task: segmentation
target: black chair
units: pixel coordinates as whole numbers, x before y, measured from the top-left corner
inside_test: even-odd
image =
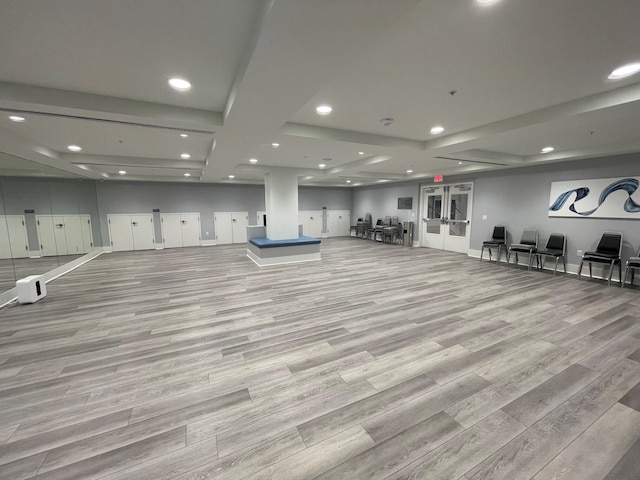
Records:
[[[500,254],[502,249],[504,249],[506,254],[508,254],[508,248],[507,250],[506,240],[507,232],[505,226],[495,226],[493,232],[491,240],[483,242],[480,260],[482,260],[485,248],[488,249],[489,255],[489,261],[491,261],[492,255],[492,249],[495,248],[498,250],[498,254],[496,260],[497,263],[500,258]]]
[[[556,275],[559,259],[562,258],[565,275],[566,273],[566,235],[559,233],[551,233],[544,249],[545,250],[537,251],[536,256],[540,263],[541,268],[544,268],[544,259],[547,257],[555,258],[555,262],[554,275]]]
[[[510,258],[512,253],[515,253],[515,263],[518,264],[518,253],[524,253],[528,254],[528,270],[531,270],[532,261],[537,250],[538,236],[538,228],[528,227],[524,229],[519,243],[513,244],[508,248],[507,259],[507,267],[509,266]]]
[[[351,225],[350,229],[350,233],[351,236],[360,236],[358,235],[359,227],[361,230],[363,223],[363,218],[361,217],[357,219],[356,225]],[[353,235],[351,235],[351,234],[355,234]]]
[[[381,232],[383,221],[382,219],[378,219],[375,225],[370,226],[370,228],[368,228],[367,234],[367,238],[375,240],[377,228],[378,229],[379,227]]]
[[[387,238],[393,243],[398,238],[399,234],[399,220],[397,216],[391,217],[391,222],[390,226],[385,226],[383,229],[383,241],[385,244]]]
[[[631,271],[631,281],[630,285],[633,286],[635,270],[640,270],[640,249],[634,257],[630,257],[626,263],[625,273],[623,282],[621,282],[621,289],[624,285],[626,283],[629,270]]]
[[[585,252],[582,257],[579,268],[578,275],[578,279],[580,279],[582,268],[585,262],[589,263],[590,278],[592,278],[592,262],[610,265],[609,266],[608,286],[611,284],[611,279],[614,266],[617,264],[619,268],[619,281],[622,282],[621,267],[621,255],[623,236],[621,232],[604,232],[595,251]]]
[[[372,214],[369,213],[365,214],[364,221],[360,222],[357,223],[356,228],[356,234],[358,237],[365,238],[367,237],[369,228],[371,228],[371,215]]]

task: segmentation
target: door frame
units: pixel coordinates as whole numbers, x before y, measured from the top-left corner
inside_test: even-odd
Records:
[[[442,250],[464,253],[468,255],[469,251],[472,226],[471,221],[473,210],[473,199],[474,181],[462,181],[444,184],[429,184],[420,186],[420,210],[421,216],[420,227],[420,245],[424,247],[439,248],[432,245],[430,246],[426,245],[427,241],[425,226],[426,218],[425,204],[428,194],[433,193],[430,189],[442,187],[448,187],[443,189],[442,208],[441,212],[442,216],[445,220],[442,224],[443,228],[441,233],[442,239]],[[463,186],[467,184],[470,188],[466,222],[467,227],[465,236],[466,240],[462,246],[459,245],[447,244],[447,240],[448,236],[446,232],[450,225],[447,221],[450,204],[450,188]]]

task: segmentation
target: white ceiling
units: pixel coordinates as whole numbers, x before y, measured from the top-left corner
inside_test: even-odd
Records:
[[[16,175],[31,169],[16,162],[15,156],[86,178],[162,181],[260,183],[270,167],[297,168],[301,184],[355,186],[485,170],[640,151],[640,76],[610,82],[606,76],[617,66],[640,59],[640,2],[625,0],[501,0],[482,6],[474,0],[181,0],[112,0],[108,2],[24,0],[3,5],[0,21],[0,153],[0,173]],[[189,79],[194,87],[188,92],[175,92],[166,83],[172,75]],[[334,106],[329,116],[317,116],[314,108],[322,102]],[[444,125],[446,132],[434,136],[428,132],[433,125]],[[26,117],[24,124],[8,121],[11,113]],[[81,153],[68,152],[69,144],[81,145]],[[554,145],[554,153],[540,154],[541,147]],[[384,116],[395,119],[388,127],[379,122]]]

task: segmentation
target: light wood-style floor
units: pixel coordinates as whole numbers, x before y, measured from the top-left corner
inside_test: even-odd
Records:
[[[245,257],[244,245],[106,254],[48,285],[49,296],[37,304],[0,309],[0,479],[173,479],[468,479],[638,479],[640,475],[640,292],[567,276],[512,268],[437,250],[386,245],[353,238],[323,240],[321,262],[260,269]]]

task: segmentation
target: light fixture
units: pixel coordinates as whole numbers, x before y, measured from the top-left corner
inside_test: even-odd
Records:
[[[409,169],[405,171],[407,172],[405,173],[409,174],[413,173],[413,170],[411,169]]]
[[[124,170],[120,170],[117,172],[121,175],[125,175],[127,172]]]
[[[436,135],[441,133],[444,131],[444,127],[440,126],[435,126],[430,129],[430,133],[434,135]]]
[[[361,151],[359,151],[358,154],[360,155],[364,155],[365,152]]]
[[[255,164],[259,161],[255,158],[251,158],[249,161],[251,162],[249,163]]]
[[[331,113],[332,111],[332,107],[328,105],[320,105],[316,107],[316,110],[317,114],[322,115],[327,115]]]
[[[351,183],[351,180],[346,180],[346,183]]]
[[[320,169],[321,167],[321,169],[326,167],[326,164],[322,163],[321,162],[318,166]]]
[[[233,175],[229,175],[228,177],[229,179],[233,179],[236,177]]]
[[[494,3],[496,3],[500,0],[476,0],[477,3],[481,5],[490,5]]]
[[[180,137],[185,138],[189,137],[188,136],[188,134],[184,133],[180,134]]]
[[[280,144],[275,142],[271,144],[273,148],[277,148],[281,145]]]
[[[186,153],[182,153],[184,154],[181,154],[181,158],[187,160],[185,159],[189,159],[191,158],[190,154]]]
[[[464,162],[460,161],[459,160],[458,165],[462,165],[463,163]]]
[[[554,151],[554,147],[548,146],[541,149],[541,153],[549,153],[553,151]]]
[[[20,116],[15,115],[11,115],[10,117],[9,115],[9,119],[14,122],[20,123],[25,121],[25,118]]]
[[[186,177],[190,177],[192,175],[189,173],[184,173],[185,178]]]
[[[609,74],[608,79],[613,80],[621,79],[635,74],[640,72],[640,62],[635,63],[630,63],[619,67],[615,69]]]
[[[190,90],[191,86],[190,82],[184,79],[180,78],[172,78],[168,80],[169,85],[174,89],[178,91],[186,91]]]
[[[77,152],[78,152],[82,150],[83,149],[79,146],[75,145],[70,145],[67,147],[70,151]]]

